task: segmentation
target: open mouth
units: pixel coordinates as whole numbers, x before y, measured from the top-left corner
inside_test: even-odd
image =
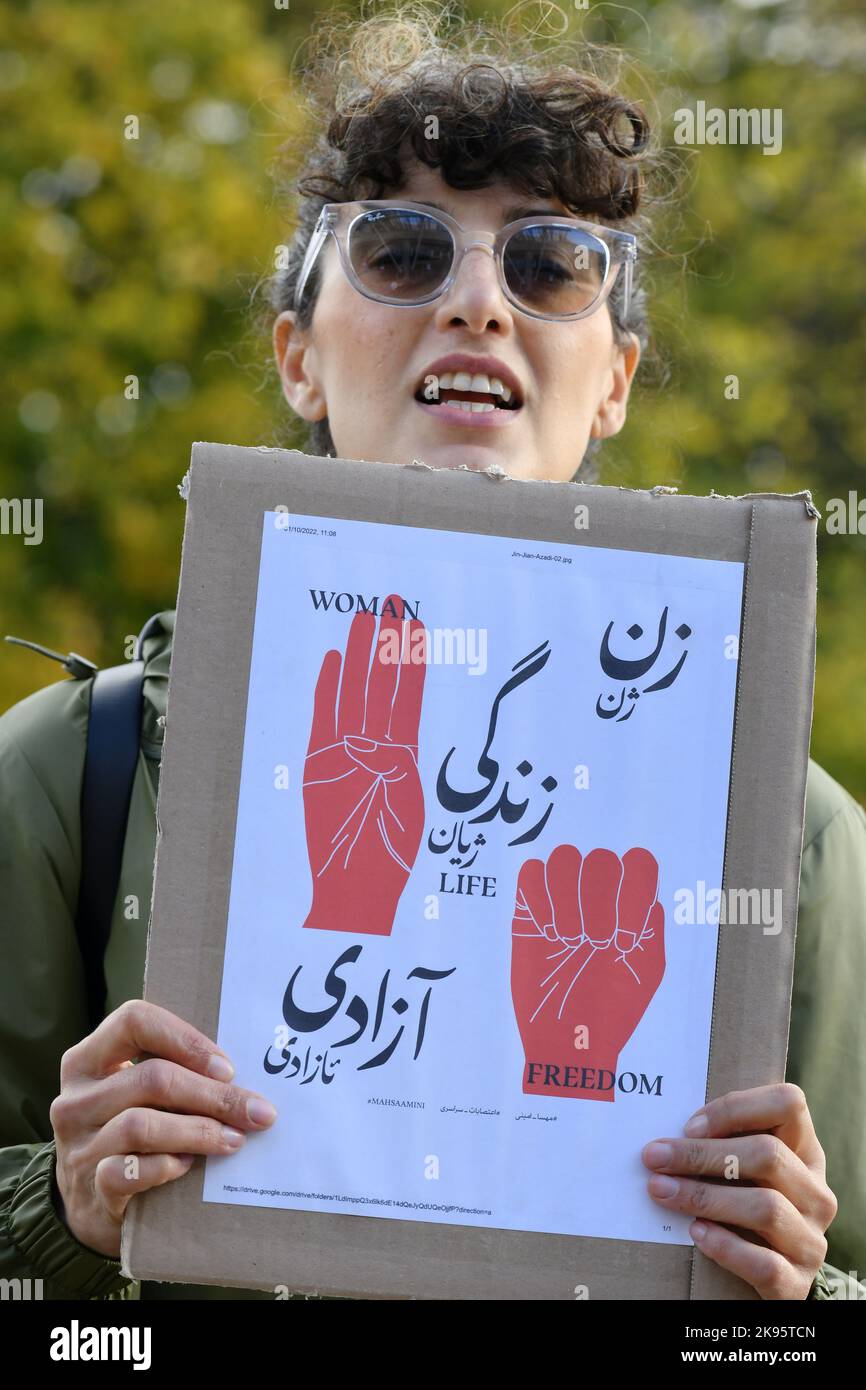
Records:
[[[443,373],[439,376],[426,377],[415,393],[415,399],[420,403],[468,413],[489,413],[497,410],[514,411],[520,409],[522,403],[515,392],[495,376],[458,371]]]

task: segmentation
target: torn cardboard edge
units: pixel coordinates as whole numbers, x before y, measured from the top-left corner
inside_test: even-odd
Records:
[[[491,464],[483,470],[473,469],[466,465],[459,465],[456,469],[438,468],[421,460],[413,458],[410,463],[401,466],[433,472],[476,472],[481,476],[496,480],[541,483],[558,482],[562,480],[544,479],[516,479],[498,464]],[[771,492],[764,492],[744,494],[721,494],[712,489],[707,496],[721,500],[734,500],[739,501],[772,498],[790,500],[802,499],[808,515],[819,520],[822,514],[815,505],[810,490],[806,489],[790,494]],[[672,496],[698,496],[680,492],[678,485],[656,484],[646,489],[633,488],[623,485],[588,483],[573,477],[568,482],[575,486],[582,487],[613,486],[619,492],[636,492],[653,497]],[[256,453],[281,455],[294,454],[306,457],[301,450],[289,450],[274,446],[250,446]],[[189,498],[190,470],[187,470],[178,486],[178,491],[184,502]],[[198,448],[243,447],[212,444],[201,441],[193,444],[193,451]],[[338,462],[349,462],[362,463],[366,461],[342,459]],[[328,455],[324,457],[331,461],[334,456]]]
[[[735,498],[693,496],[566,482],[510,479],[504,488],[469,470],[328,460],[288,451],[199,443],[193,446],[164,758],[158,805],[159,837],[144,996],[183,1016],[212,1038],[216,1036],[257,585],[262,513],[288,503],[293,512],[548,541],[741,561],[746,567],[723,886],[782,886],[784,930],[776,937],[720,930],[707,1096],[784,1079],[814,669],[817,530],[804,494],[753,494]],[[202,1202],[203,1159],[182,1179],[132,1198],[123,1227],[122,1268],[130,1278],[372,1298],[573,1300],[575,1284],[588,1284],[592,1298],[756,1299],[755,1290],[688,1247]],[[574,505],[592,502],[591,529],[574,530]]]

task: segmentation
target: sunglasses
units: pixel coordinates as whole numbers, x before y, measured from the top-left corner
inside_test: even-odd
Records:
[[[330,233],[334,236],[344,274],[355,289],[367,298],[402,308],[429,304],[450,290],[466,252],[474,247],[493,255],[503,295],[520,312],[539,319],[570,321],[591,315],[609,296],[621,268],[625,266],[622,319],[627,321],[637,249],[636,236],[587,222],[553,215],[521,218],[504,226],[497,232],[467,232],[450,214],[402,200],[370,200],[324,205],[302,264],[293,304],[297,311],[314,265]]]

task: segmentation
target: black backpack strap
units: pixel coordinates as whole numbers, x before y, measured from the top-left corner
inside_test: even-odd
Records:
[[[97,672],[93,678],[81,799],[81,867],[76,929],[83,962],[90,1027],[95,1028],[105,1015],[106,989],[103,963],[120,876],[128,813],[140,746],[144,663],[141,646],[158,619],[154,614],[138,636],[133,661]]]

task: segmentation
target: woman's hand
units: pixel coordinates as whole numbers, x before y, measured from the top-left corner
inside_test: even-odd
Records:
[[[686,1139],[655,1140],[642,1150],[643,1162],[657,1174],[648,1181],[649,1192],[662,1206],[696,1216],[689,1233],[698,1249],[715,1262],[752,1285],[764,1300],[804,1300],[828,1251],[824,1233],[836,1215],[838,1204],[826,1181],[825,1156],[817,1138],[804,1093],[797,1085],[783,1083],[730,1092],[702,1107],[685,1126]],[[672,1184],[673,1190],[664,1191],[662,1184]]]
[[[196,1154],[230,1154],[245,1142],[245,1132],[269,1128],[277,1112],[267,1100],[229,1083],[234,1070],[226,1055],[206,1036],[168,1010],[142,1000],[130,1000],[108,1015],[92,1033],[64,1053],[60,1064],[61,1089],[49,1111],[56,1142],[56,1175],[64,1223],[82,1244],[113,1259],[119,1256],[122,1219],[130,1197],[187,1173]],[[134,1057],[148,1057],[134,1066]]]

